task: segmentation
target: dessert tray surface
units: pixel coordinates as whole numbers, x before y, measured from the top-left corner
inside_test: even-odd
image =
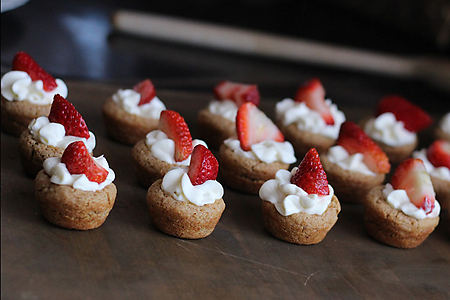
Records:
[[[17,149],[17,138],[1,132],[1,166],[2,296],[6,299],[92,299],[140,299],[146,297],[157,299],[190,299],[200,297],[204,299],[277,299],[322,298],[393,298],[406,299],[415,298],[438,299],[450,298],[448,279],[450,275],[450,242],[449,215],[447,210],[442,210],[440,224],[422,245],[412,250],[397,249],[377,242],[365,233],[362,205],[342,203],[342,210],[336,224],[320,244],[308,246],[293,245],[274,238],[263,227],[260,197],[244,194],[225,188],[224,200],[227,206],[216,229],[209,237],[198,240],[185,240],[166,235],[151,225],[145,199],[147,190],[138,184],[131,160],[131,147],[113,141],[106,136],[101,117],[101,108],[105,100],[120,87],[107,84],[69,81],[69,99],[83,116],[90,130],[96,134],[97,146],[94,151],[95,157],[104,154],[116,174],[117,197],[115,205],[105,223],[98,229],[87,231],[69,230],[57,227],[45,221],[41,215],[33,193],[34,182],[22,170]],[[211,100],[211,94],[164,90],[157,93],[168,109],[179,111],[186,120],[195,139],[199,129],[196,124],[197,112]],[[371,113],[360,109],[339,107],[347,113],[347,118],[356,121]],[[260,108],[273,118],[275,100],[263,99]]]

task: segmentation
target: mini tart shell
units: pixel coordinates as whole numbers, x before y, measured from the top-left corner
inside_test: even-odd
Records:
[[[20,135],[18,144],[20,160],[24,169],[28,175],[34,178],[40,170],[42,170],[44,161],[48,158],[53,157],[62,157],[64,150],[63,148],[56,147],[42,143],[43,142],[36,141],[28,129],[27,129]]]
[[[145,138],[147,133],[158,128],[159,123],[159,119],[147,118],[129,113],[120,107],[110,98],[105,103],[102,109],[103,121],[108,135],[115,140],[122,143],[132,145]]]
[[[235,190],[250,194],[258,194],[259,190],[263,183],[270,179],[275,178],[275,175],[278,170],[283,169],[287,170],[289,168],[289,164],[279,162],[275,162],[268,164],[267,163],[241,156],[224,144],[222,144],[219,151],[219,155],[218,155],[220,164],[219,171],[220,181],[231,188],[235,189]]]
[[[436,140],[437,139],[441,139],[446,140],[450,142],[450,134],[443,131],[441,127],[439,126],[435,128],[435,132],[434,132]]]
[[[296,213],[288,216],[281,215],[276,209],[275,205],[268,201],[262,201],[262,213],[264,226],[271,234],[277,238],[294,244],[307,245],[316,244],[322,241],[337,221],[341,207],[337,197],[334,194],[330,204],[322,215],[310,214],[303,212]]]
[[[438,177],[432,176],[430,175],[431,180],[435,191],[436,193],[436,198],[439,202],[440,203],[442,208],[445,209],[450,209],[450,181],[448,180],[444,180]]]
[[[285,137],[293,146],[297,157],[303,157],[311,148],[315,148],[320,153],[326,152],[329,148],[335,144],[336,140],[334,139],[320,134],[312,133],[311,132],[298,129],[297,125],[294,123],[287,126],[283,126],[280,121],[278,123],[278,127]]]
[[[364,219],[366,230],[375,240],[394,247],[407,249],[419,246],[429,235],[439,223],[439,217],[427,218],[420,220],[416,219],[405,214],[400,210],[393,208],[385,199],[383,193],[384,185],[373,188],[368,194],[367,199],[364,204]]]
[[[328,181],[334,189],[335,193],[339,198],[341,202],[357,203],[361,203],[365,201],[367,193],[373,188],[383,183],[386,174],[375,174],[374,176],[352,171],[346,170],[329,160],[326,154],[319,156],[324,170],[326,173]]]
[[[105,221],[114,204],[117,192],[116,186],[112,183],[101,190],[95,191],[87,191],[79,190],[67,185],[60,185],[50,182],[50,177],[42,169],[38,174],[35,180],[35,195],[43,216],[47,221],[58,226],[69,229],[84,230],[94,229],[100,227]]]
[[[199,137],[207,143],[211,148],[215,149],[219,149],[224,140],[230,137],[236,136],[236,128],[235,123],[229,120],[218,115],[211,113],[208,109],[204,109],[199,112],[197,117],[199,132]]]
[[[2,97],[1,98],[1,125],[3,130],[7,133],[16,136],[20,136],[22,132],[26,130],[29,124],[32,120],[41,116],[48,116],[50,112],[51,108],[51,104],[41,105],[35,104],[28,101],[9,101]]]
[[[153,156],[146,144],[146,139],[138,141],[132,149],[132,157],[136,170],[137,178],[139,183],[146,188],[150,187],[157,179],[162,179],[167,172],[173,167],[177,166],[176,164],[172,164],[162,161],[157,158]]]
[[[213,203],[200,206],[186,202],[176,200],[162,189],[162,179],[159,179],[150,186],[147,193],[147,203],[152,224],[161,231],[165,233],[176,237],[188,239],[199,239],[209,236],[214,230],[225,208],[225,203],[222,198],[218,199]]]

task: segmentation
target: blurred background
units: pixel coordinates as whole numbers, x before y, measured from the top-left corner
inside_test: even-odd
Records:
[[[57,0],[2,0],[1,37],[2,74],[10,69],[13,56],[18,51],[26,51],[51,74],[61,78],[110,82],[128,85],[147,77],[152,79],[157,87],[164,88],[208,91],[218,81],[223,79],[259,83],[263,97],[278,98],[292,96],[299,84],[313,76],[321,78],[328,92],[351,104],[372,105],[385,93],[400,93],[414,101],[423,101],[423,97],[435,99],[426,103],[431,109],[437,109],[443,103],[448,103],[446,94],[421,82],[411,82],[411,78],[401,78],[308,63],[211,49],[161,40],[140,37],[115,31],[111,23],[111,14],[120,9],[134,10],[236,27],[311,41],[402,57],[432,57],[442,59],[450,59],[450,0],[347,0],[335,1],[327,0],[305,1],[281,0],[189,0],[179,1]]]

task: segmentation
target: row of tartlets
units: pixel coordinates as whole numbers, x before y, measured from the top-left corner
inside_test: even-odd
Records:
[[[163,232],[177,237],[193,239],[206,237],[213,232],[225,209],[224,190],[217,177],[227,186],[240,192],[259,195],[262,200],[262,214],[265,228],[277,238],[296,244],[315,244],[321,242],[337,221],[341,202],[355,202],[364,204],[366,230],[378,241],[400,248],[413,248],[421,244],[439,223],[440,202],[446,207],[450,202],[450,113],[443,117],[436,129],[436,140],[426,149],[416,151],[419,131],[432,125],[432,118],[419,107],[399,96],[387,96],[380,101],[375,117],[357,124],[348,120],[332,101],[325,98],[325,90],[318,79],[312,79],[301,86],[293,99],[287,97],[275,105],[275,123],[259,108],[260,96],[256,85],[223,81],[214,88],[215,99],[207,107],[198,112],[199,139],[192,138],[188,125],[179,113],[168,109],[158,97],[151,81],[147,78],[130,89],[120,89],[106,101],[101,112],[108,135],[116,141],[134,146],[131,153],[136,169],[137,179],[147,190],[147,202],[152,223]],[[117,192],[114,182],[115,175],[104,157],[92,157],[96,142],[94,133],[90,132],[81,115],[67,99],[67,88],[62,80],[54,78],[44,70],[25,52],[19,52],[14,58],[12,70],[4,75],[1,82],[2,130],[19,137],[19,151],[23,167],[30,176],[35,177],[35,193],[43,215],[49,222],[65,228],[83,230],[97,228],[103,224],[114,204]],[[389,183],[385,183],[387,174],[391,174],[391,164],[398,164]],[[218,160],[207,147],[218,150]],[[297,167],[288,169],[299,160]]]

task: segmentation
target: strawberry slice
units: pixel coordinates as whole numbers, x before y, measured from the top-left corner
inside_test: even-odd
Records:
[[[104,182],[108,175],[108,171],[104,168],[96,163],[93,158],[90,154],[85,145],[82,141],[75,141],[68,145],[63,154],[61,160],[61,162],[65,164],[70,174],[85,174],[90,181],[100,183]]]
[[[66,135],[69,135],[86,138],[88,139],[90,137],[88,129],[86,124],[80,113],[76,110],[72,103],[68,102],[65,98],[58,94],[55,94],[54,98],[48,119],[52,122],[61,124],[65,127]]]
[[[43,80],[43,86],[44,90],[48,92],[51,91],[57,87],[56,79],[48,73],[36,63],[30,55],[25,52],[18,52],[13,59],[12,70],[22,71],[27,72],[30,77],[31,77],[32,81]]]
[[[138,105],[139,106],[150,102],[156,95],[156,91],[154,86],[151,80],[147,79],[145,80],[140,82],[135,85],[134,85],[133,89],[141,95],[140,101]]]
[[[397,95],[390,95],[382,98],[377,106],[377,116],[383,113],[390,112],[394,114],[397,120],[403,122],[406,129],[412,132],[417,132],[426,128],[430,126],[433,122],[431,116],[421,108],[402,97]]]
[[[184,161],[186,159],[191,155],[193,149],[192,140],[191,134],[187,125],[183,117],[178,113],[174,111],[170,110],[165,110],[161,112],[159,123],[159,130],[163,131],[167,136],[175,142],[175,161],[178,162]]]
[[[397,168],[392,177],[391,182],[394,189],[401,189],[405,190],[410,200],[416,207],[421,208],[428,214],[432,211],[435,206],[435,192],[430,177],[425,168],[423,161],[419,159],[410,158],[402,162]]]
[[[387,174],[390,170],[390,164],[386,154],[357,124],[350,121],[346,121],[341,126],[339,135],[336,144],[345,148],[350,155],[357,153],[362,153],[364,156],[363,161],[368,167],[372,171],[376,173],[382,173]]]
[[[246,151],[250,150],[252,145],[267,140],[271,140],[280,142],[284,142],[284,136],[275,124],[254,104],[251,102],[243,103],[238,110],[236,118],[236,128],[239,141],[242,149]]]
[[[253,102],[256,106],[259,105],[260,97],[258,89],[256,85],[252,85],[246,84],[227,81],[221,81],[214,89],[214,94],[218,100],[224,100],[226,99],[234,101],[239,108],[243,103],[248,102]]]
[[[325,102],[325,90],[323,86],[318,78],[313,78],[298,88],[295,96],[294,101],[299,102],[303,102],[311,109],[319,112],[322,117],[325,121],[327,125],[334,125],[334,121],[333,117],[329,108]]]
[[[291,179],[291,183],[297,185],[309,194],[329,195],[329,190],[327,177],[325,172],[322,166],[318,152],[315,148],[311,148],[300,163],[296,172]]]
[[[217,160],[210,150],[201,144],[200,144],[193,148],[188,174],[188,175],[193,185],[198,185],[203,183],[208,180],[216,180],[218,172],[219,164]]]
[[[445,167],[449,169],[450,169],[450,142],[449,142],[445,140],[435,140],[430,146],[427,151],[427,156],[428,160],[432,163],[434,167]]]

